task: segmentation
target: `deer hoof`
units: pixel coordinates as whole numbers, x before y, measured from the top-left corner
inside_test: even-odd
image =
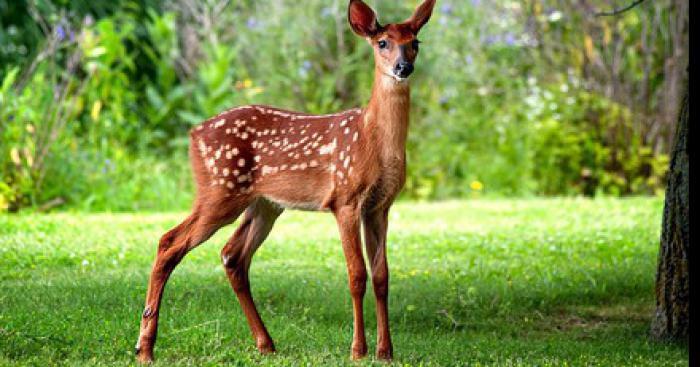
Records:
[[[390,362],[393,358],[393,353],[391,349],[378,349],[376,353],[376,358],[383,361]]]
[[[265,355],[274,353],[276,350],[273,342],[271,341],[264,341],[266,342],[261,342],[257,344],[257,348],[261,354]]]
[[[137,361],[141,364],[151,364],[153,361],[153,356],[148,354],[140,353],[137,356]]]
[[[366,344],[365,346],[353,346],[351,350],[351,359],[354,360],[358,360],[362,359],[366,357],[368,353]]]

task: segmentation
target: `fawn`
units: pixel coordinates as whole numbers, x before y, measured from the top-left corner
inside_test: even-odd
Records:
[[[392,360],[393,351],[388,322],[388,267],[386,257],[386,240],[389,209],[405,182],[405,146],[409,121],[410,92],[408,80],[419,50],[418,33],[431,16],[436,0],[425,0],[408,20],[399,24],[380,25],[374,11],[361,0],[350,0],[348,11],[348,20],[354,32],[368,41],[374,49],[375,75],[371,98],[366,108],[350,110],[329,115],[311,115],[258,105],[234,108],[206,121],[192,130],[189,152],[197,190],[191,214],[180,224],[165,234],[160,240],[149,283],[136,352],[140,362],[152,362],[160,305],[165,285],[173,270],[188,252],[208,239],[220,228],[233,222],[245,211],[241,224],[221,251],[224,268],[249,324],[258,349],[262,353],[275,352],[275,347],[251,296],[248,273],[252,257],[269,233],[275,221],[285,208],[332,212],[336,218],[346,261],[354,316],[354,329],[351,353],[353,360],[367,355],[363,315],[363,298],[366,290],[367,274],[362,249],[360,229],[362,221],[365,244],[376,301],[377,327],[377,359]]]

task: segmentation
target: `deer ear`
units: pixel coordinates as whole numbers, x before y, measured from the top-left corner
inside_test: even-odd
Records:
[[[414,33],[417,34],[421,29],[429,20],[432,14],[434,6],[435,6],[436,0],[425,0],[416,10],[412,16],[406,21],[411,27]]]
[[[348,20],[354,32],[360,36],[365,37],[370,37],[377,33],[380,27],[375,13],[370,7],[361,0],[350,0],[348,12]]]

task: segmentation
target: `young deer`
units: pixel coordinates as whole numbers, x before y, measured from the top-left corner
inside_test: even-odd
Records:
[[[353,31],[368,41],[374,48],[375,78],[371,98],[366,109],[354,109],[329,115],[317,116],[257,105],[234,108],[206,121],[191,131],[190,158],[197,186],[196,198],[190,216],[161,238],[151,274],[136,352],[141,362],[152,361],[161,299],[165,285],[174,268],[188,252],[209,238],[220,228],[233,222],[245,211],[241,224],[221,252],[224,267],[261,353],[275,352],[274,344],[257,310],[250,291],[248,272],[252,256],[266,238],[276,219],[285,208],[333,212],[337,221],[347,266],[354,318],[352,358],[359,359],[367,355],[363,315],[363,298],[366,288],[367,274],[361,246],[360,220],[364,228],[365,243],[376,300],[377,328],[377,358],[391,360],[393,352],[388,323],[388,269],[386,257],[386,240],[389,209],[405,182],[405,145],[409,120],[410,93],[408,80],[418,53],[417,34],[430,18],[436,0],[425,0],[408,20],[398,24],[380,25],[373,10],[361,0],[350,0],[348,18]]]

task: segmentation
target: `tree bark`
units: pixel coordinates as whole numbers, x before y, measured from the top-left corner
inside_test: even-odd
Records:
[[[688,341],[689,319],[689,273],[688,264],[689,242],[689,170],[688,137],[689,104],[688,87],[686,83],[679,115],[674,147],[671,160],[666,195],[656,279],[656,311],[652,323],[651,332],[654,337],[661,340]]]

